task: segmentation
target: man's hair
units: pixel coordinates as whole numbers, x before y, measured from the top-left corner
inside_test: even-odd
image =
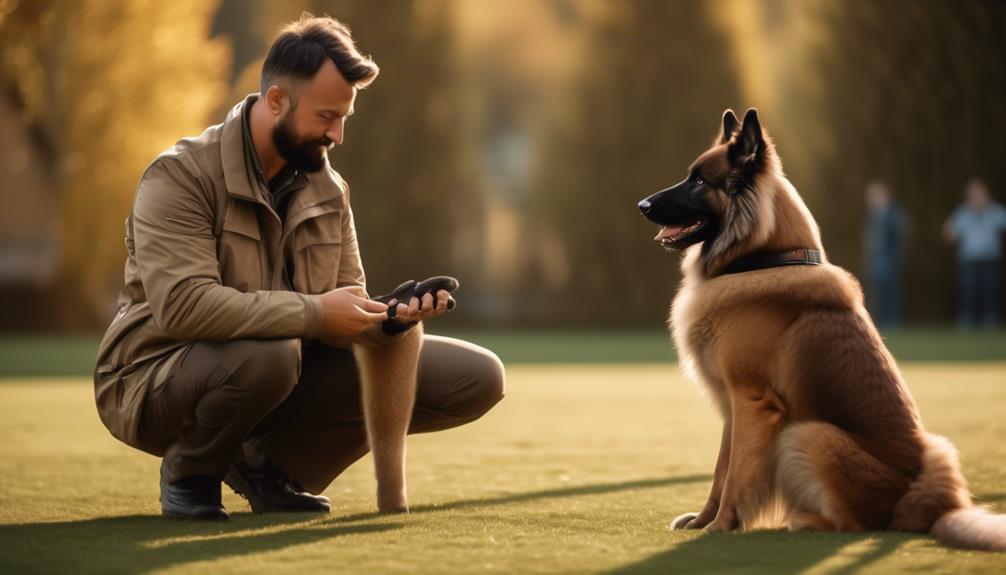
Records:
[[[369,85],[378,75],[380,69],[371,58],[362,54],[355,45],[349,27],[330,17],[316,17],[306,11],[299,19],[283,27],[269,50],[262,68],[261,89],[263,96],[270,87],[286,80],[300,81],[312,78],[322,66],[326,58],[331,59],[345,80],[355,87],[362,89]]]

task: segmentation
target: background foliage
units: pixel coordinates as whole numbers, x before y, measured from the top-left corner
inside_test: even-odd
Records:
[[[199,133],[255,87],[262,58],[278,26],[305,10],[333,15],[349,23],[360,46],[382,66],[381,78],[361,96],[344,145],[333,152],[332,161],[350,183],[371,291],[382,292],[406,278],[448,273],[462,278],[464,303],[448,321],[458,325],[658,326],[677,282],[677,260],[648,241],[654,230],[636,212],[637,200],[682,178],[686,165],[712,140],[722,109],[756,106],[774,136],[786,169],[818,218],[831,259],[857,273],[862,269],[863,189],[874,178],[886,178],[911,219],[913,229],[905,271],[908,321],[932,323],[952,318],[955,286],[954,251],[940,240],[939,228],[971,176],[983,176],[1000,199],[1006,186],[998,161],[1005,156],[1006,46],[1006,4],[992,1],[742,0],[516,0],[504,3],[487,0],[354,0],[121,2],[48,0],[1,0],[0,5],[0,123],[6,135],[0,165],[0,293],[7,307],[0,328],[102,329],[121,281],[123,222],[143,166],[178,138]]]

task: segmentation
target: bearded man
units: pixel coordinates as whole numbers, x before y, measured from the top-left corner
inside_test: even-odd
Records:
[[[233,107],[223,123],[178,143],[157,157],[142,176],[127,223],[125,280],[116,315],[102,340],[94,376],[99,416],[113,435],[127,444],[161,458],[161,512],[168,517],[217,520],[229,517],[221,502],[222,480],[248,500],[253,511],[330,511],[330,499],[319,494],[348,466],[366,453],[377,433],[417,433],[451,428],[478,419],[503,397],[504,367],[492,352],[467,342],[422,334],[422,323],[446,312],[451,298],[442,290],[384,304],[368,298],[346,182],[329,166],[328,151],[341,142],[358,93],[378,75],[378,66],[358,50],[347,27],[333,19],[306,15],[283,29],[264,59],[260,91]],[[386,378],[413,379],[400,393],[381,388],[368,394],[360,379],[375,370]],[[380,509],[400,512],[406,508],[404,482],[378,491]],[[353,355],[354,345],[370,351]],[[375,365],[361,365],[361,355]]]

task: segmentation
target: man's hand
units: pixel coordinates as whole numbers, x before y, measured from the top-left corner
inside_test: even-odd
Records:
[[[351,286],[328,291],[320,296],[323,309],[322,328],[321,327],[322,338],[332,340],[356,338],[367,328],[373,324],[380,323],[387,319],[388,306],[383,303],[367,299],[363,294],[362,288]]]
[[[449,292],[440,289],[435,300],[432,293],[427,293],[420,298],[412,297],[407,305],[393,300],[392,304],[396,307],[394,320],[400,323],[407,323],[424,321],[442,315],[448,311]]]
[[[384,296],[379,296],[374,299],[388,304],[389,308],[388,317],[394,320],[399,326],[427,320],[441,315],[454,308],[456,303],[450,294],[459,287],[459,282],[454,278],[447,276],[436,276],[418,283],[412,279],[400,285],[391,293]]]

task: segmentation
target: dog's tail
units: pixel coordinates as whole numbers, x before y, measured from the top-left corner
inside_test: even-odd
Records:
[[[989,551],[1006,551],[1006,515],[996,515],[977,507],[968,507],[947,513],[935,522],[930,534],[942,543],[955,547]]]
[[[946,438],[928,433],[924,438],[925,447],[923,452],[922,471],[895,508],[892,529],[902,531],[926,532],[942,543],[950,546],[969,549],[992,551],[1006,551],[1006,516],[993,514],[973,505],[960,467],[956,449]]]

